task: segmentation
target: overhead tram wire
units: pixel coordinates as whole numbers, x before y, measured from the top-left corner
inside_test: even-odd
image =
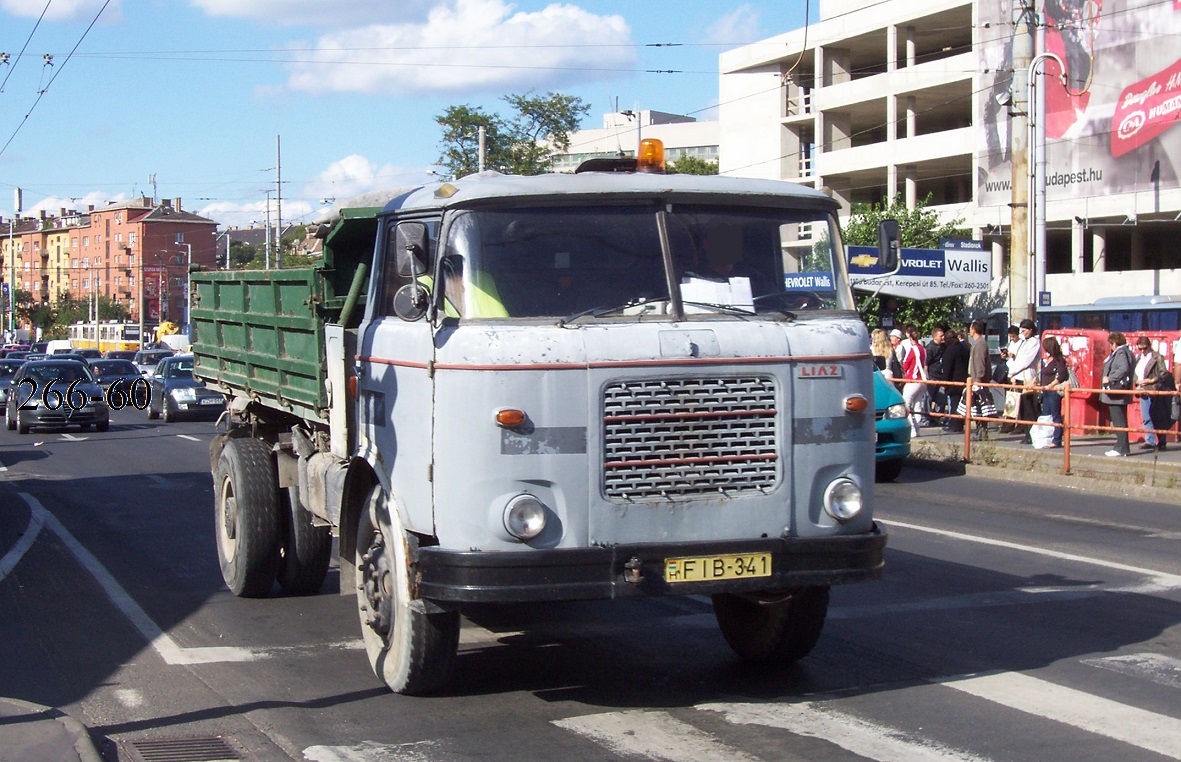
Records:
[[[46,4],[36,22],[30,32],[24,44],[14,60],[12,60],[4,79],[0,84],[0,93],[4,93],[4,88],[10,77],[21,60],[41,22],[44,18],[53,0],[47,0]]]
[[[93,19],[87,27],[64,61],[57,68],[47,84],[39,91],[36,99],[5,144],[0,149],[0,157],[4,154],[25,124],[44,96],[78,49],[95,25],[112,0],[105,0]]]

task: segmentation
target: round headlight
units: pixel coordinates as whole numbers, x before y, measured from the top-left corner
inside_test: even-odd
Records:
[[[507,531],[512,535],[522,540],[528,540],[537,536],[543,531],[546,521],[546,513],[544,505],[535,497],[524,493],[513,498],[506,507],[504,515],[504,524]]]
[[[823,502],[824,510],[833,518],[842,522],[851,520],[861,512],[863,505],[863,498],[861,489],[853,482],[846,478],[840,478],[829,484],[825,491]]]

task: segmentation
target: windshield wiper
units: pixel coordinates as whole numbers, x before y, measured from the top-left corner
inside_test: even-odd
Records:
[[[687,306],[691,306],[700,307],[718,310],[730,314],[745,315],[753,316],[758,314],[753,310],[738,306],[704,302],[690,301],[686,300],[682,303]]]
[[[598,306],[574,313],[560,320],[558,326],[563,326],[582,317],[591,316],[597,318],[630,308],[660,302],[668,301],[668,296],[661,296],[630,300],[622,304],[610,307]]]

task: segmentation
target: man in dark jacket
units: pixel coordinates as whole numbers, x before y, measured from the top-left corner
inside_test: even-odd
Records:
[[[967,380],[969,373],[969,347],[954,330],[949,329],[945,333],[942,361],[945,380],[962,384]],[[949,412],[956,412],[960,399],[964,392],[964,386],[950,385],[946,387]],[[955,419],[945,419],[944,430],[963,433],[963,421]]]
[[[947,326],[939,323],[932,331],[931,341],[926,344],[927,368],[927,374],[930,381],[946,381],[946,372],[943,359],[946,348],[945,337]],[[928,386],[930,401],[931,413],[944,413],[949,412],[947,405],[948,396],[944,387],[932,384]],[[939,421],[945,429],[949,422],[946,418]],[[932,424],[936,419],[932,418]]]

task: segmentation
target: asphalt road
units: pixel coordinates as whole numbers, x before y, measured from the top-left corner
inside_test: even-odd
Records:
[[[836,588],[825,634],[813,654],[796,667],[775,671],[749,669],[736,661],[717,631],[707,598],[544,605],[473,611],[464,623],[457,679],[441,697],[409,698],[389,694],[371,673],[360,649],[353,598],[338,596],[335,570],[319,596],[238,600],[221,583],[214,544],[207,448],[210,422],[150,423],[143,412],[122,411],[107,433],[0,434],[0,695],[60,708],[85,723],[107,759],[131,760],[165,739],[192,753],[182,759],[317,760],[621,759],[694,760],[1154,760],[1181,757],[1181,507],[914,469],[878,491],[878,517],[891,532],[887,572],[880,582]]]

